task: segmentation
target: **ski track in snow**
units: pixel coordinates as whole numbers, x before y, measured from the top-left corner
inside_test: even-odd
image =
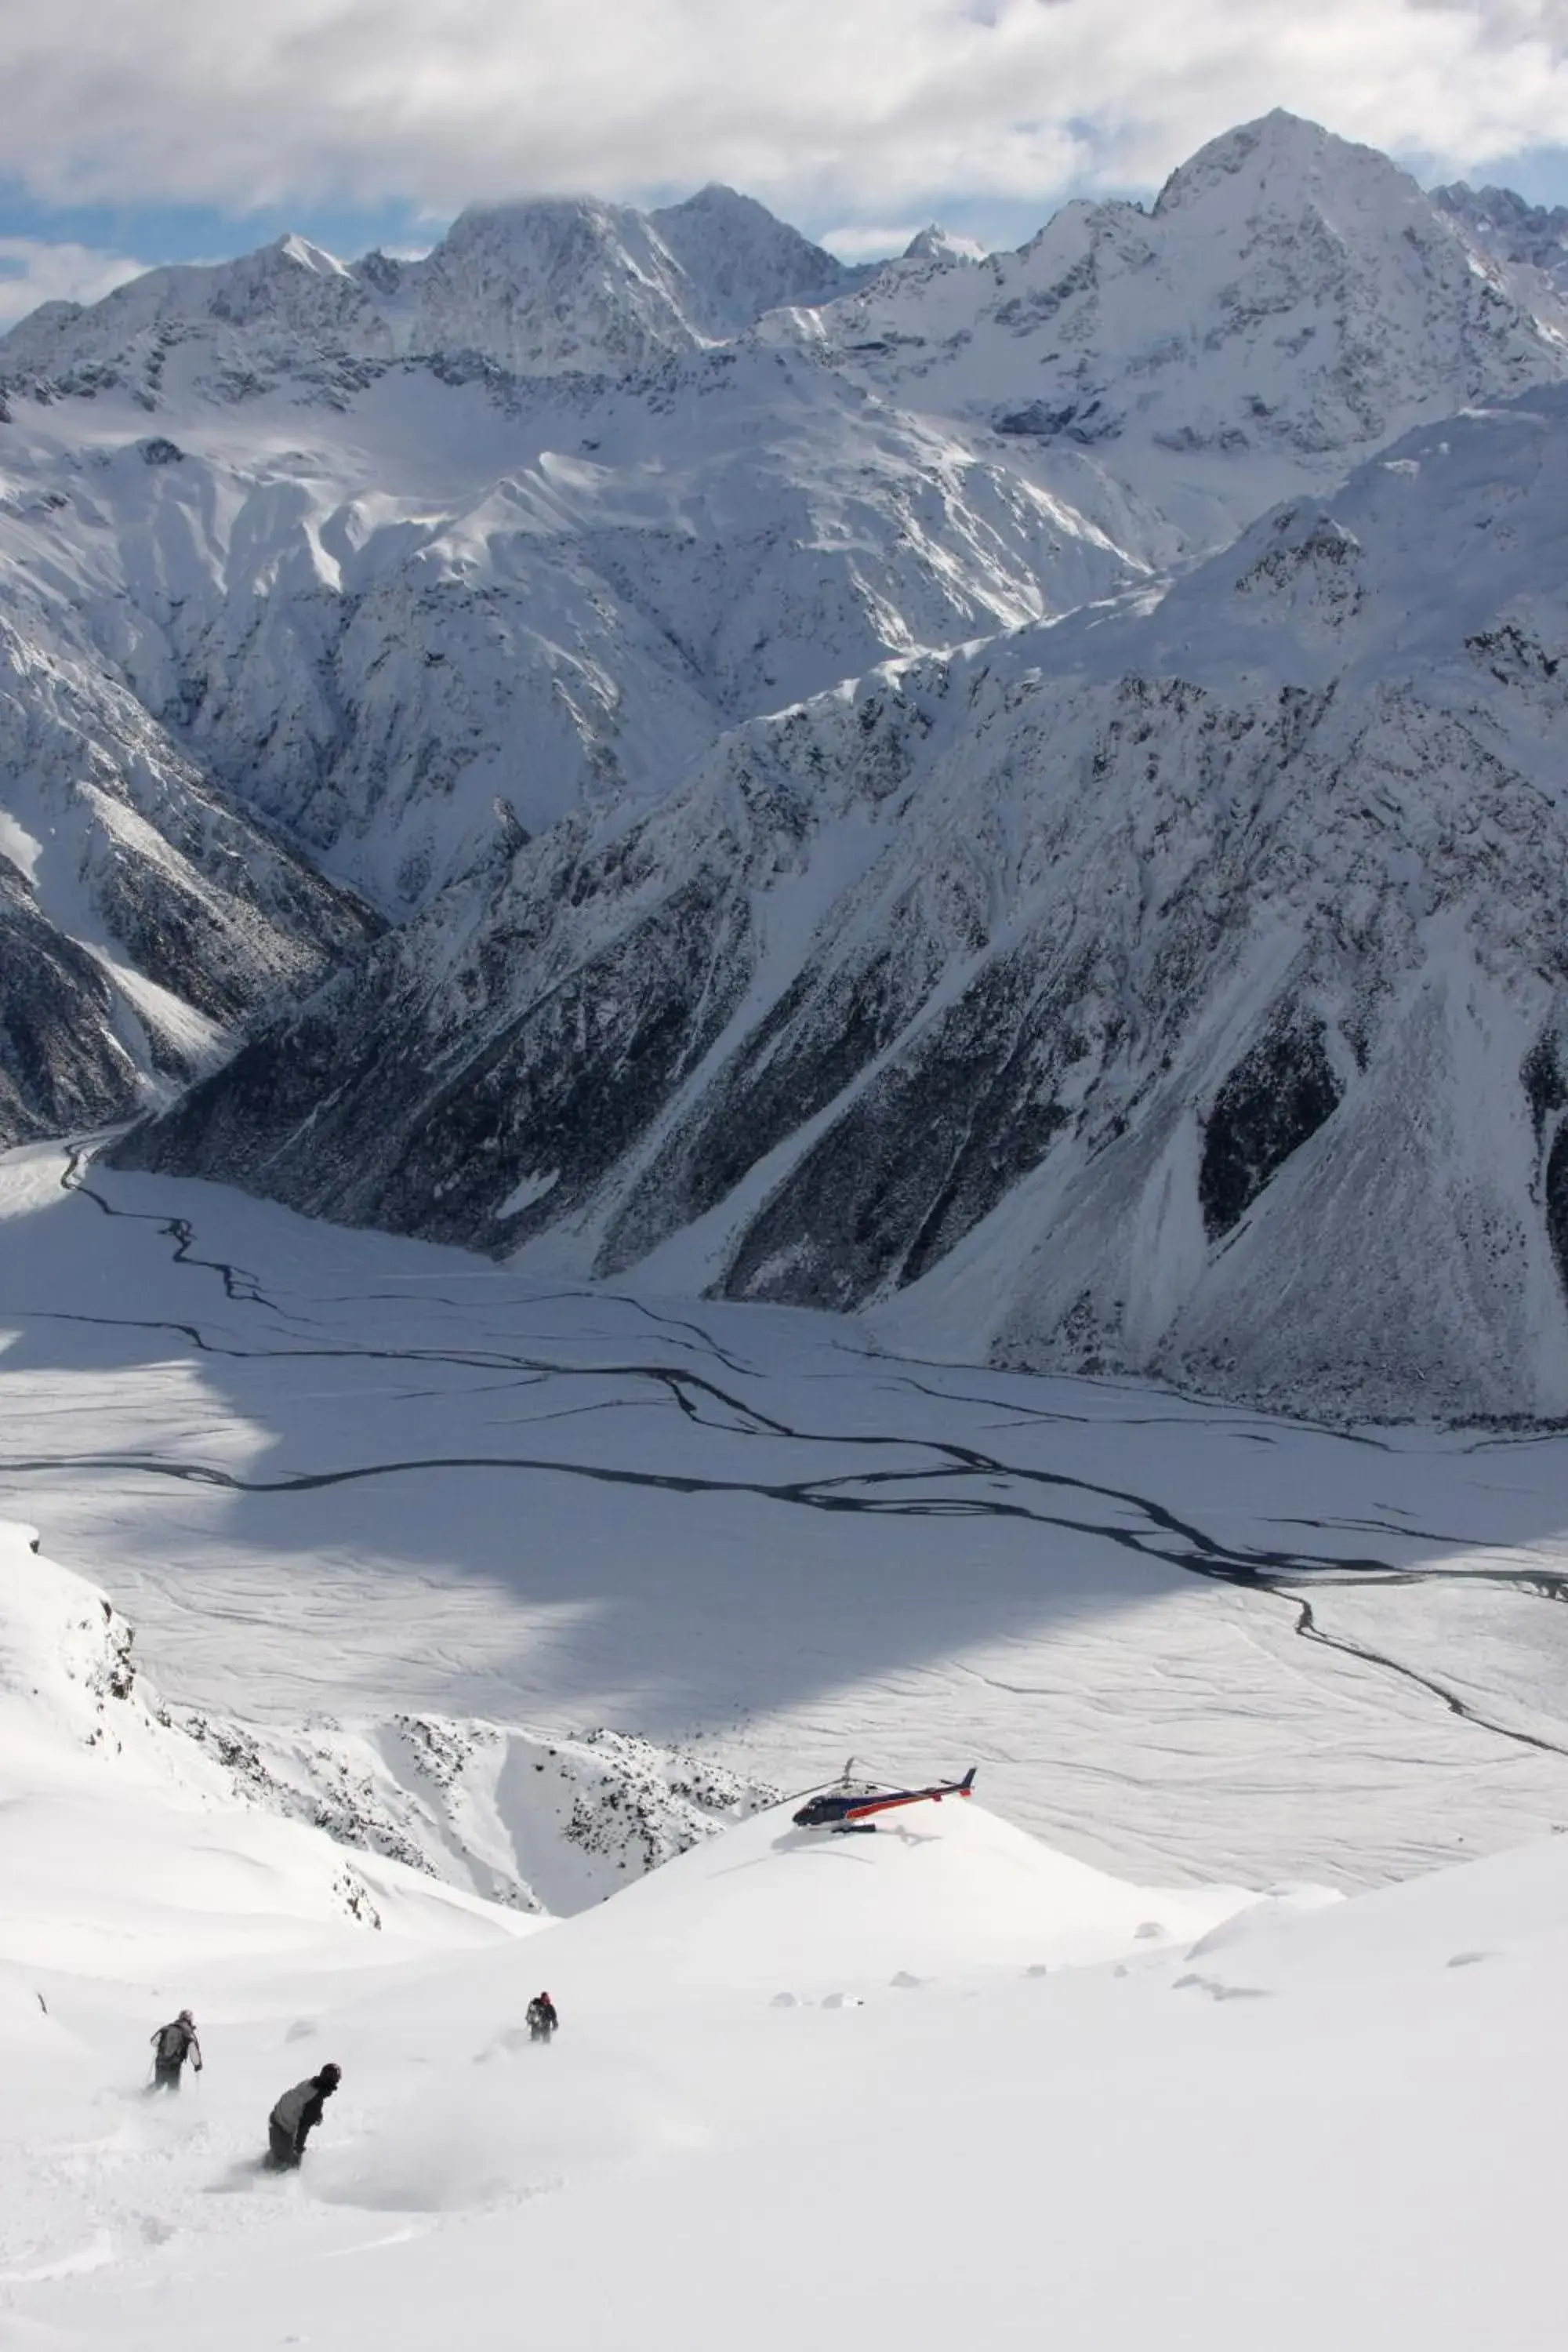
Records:
[[[565,1287],[523,1293],[529,1310],[575,1313],[584,1331],[630,1315],[662,1334],[671,1351],[706,1356],[708,1366],[494,1345],[482,1311],[454,1293],[417,1287],[418,1309],[462,1318],[474,1331],[474,1344],[389,1346],[341,1336],[343,1318],[416,1304],[413,1289],[290,1293],[283,1284],[205,1245],[196,1214],[132,1207],[88,1179],[93,1145],[76,1144],[57,1167],[57,1214],[77,1215],[79,1202],[119,1227],[150,1226],[183,1275],[211,1277],[227,1305],[269,1320],[258,1342],[184,1316],[96,1313],[74,1305],[35,1308],[12,1320],[35,1336],[46,1325],[169,1337],[200,1358],[251,1366],[402,1365],[422,1381],[395,1392],[405,1406],[454,1401],[440,1375],[500,1375],[461,1392],[465,1408],[480,1396],[538,1389],[546,1410],[509,1417],[512,1429],[574,1421],[594,1442],[560,1454],[475,1447],[371,1453],[261,1474],[247,1461],[229,1465],[200,1446],[7,1447],[0,1469],[23,1510],[44,1517],[63,1479],[78,1489],[103,1480],[216,1491],[218,1496],[271,1498],[436,1479],[555,1480],[647,1496],[747,1501],[856,1521],[977,1521],[1105,1546],[1153,1571],[1228,1586],[1242,1601],[1256,1638],[1258,1612],[1281,1612],[1289,1634],[1314,1653],[1313,1676],[1325,1653],[1404,1688],[1405,1706],[1458,1719],[1487,1738],[1552,1759],[1568,1759],[1568,1729],[1535,1691],[1523,1707],[1505,1675],[1499,1688],[1435,1655],[1422,1595],[1450,1588],[1471,1608],[1486,1591],[1524,1601],[1568,1599],[1568,1568],[1548,1556],[1500,1564],[1477,1538],[1417,1521],[1410,1503],[1371,1497],[1371,1509],[1247,1515],[1258,1534],[1291,1526],[1333,1537],[1381,1534],[1384,1549],[1296,1549],[1225,1535],[1203,1513],[1126,1483],[1022,1459],[995,1446],[1001,1430],[1062,1445],[1114,1426],[1121,1463],[1165,1468],[1158,1449],[1171,1432],[1222,1437],[1266,1459],[1310,1438],[1348,1456],[1397,1465],[1401,1445],[1392,1434],[1313,1431],[1120,1383],[1079,1384],[1081,1412],[1058,1403],[1068,1384],[936,1365],[907,1365],[820,1319],[833,1368],[812,1364],[812,1398],[843,1397],[847,1422],[840,1432],[774,1403],[783,1384],[766,1362],[773,1337],[764,1315],[755,1318],[750,1356],[735,1341],[753,1310],[716,1309],[729,1345],[690,1317],[616,1294]],[[647,1401],[675,1408],[698,1443],[816,1453],[822,1466],[800,1476],[737,1472],[721,1465],[640,1461],[637,1438],[617,1449],[616,1434]],[[1160,1769],[1160,1741],[1133,1715],[1126,1727],[1127,1764],[1079,1755],[1070,1763],[1085,1783],[1121,1778],[1132,1791]],[[942,1673],[1009,1697],[1045,1692],[1051,1675],[997,1675],[967,1656],[942,1656]],[[182,1596],[181,1612],[216,1622],[237,1603],[216,1578]],[[987,1445],[920,1425],[932,1405],[949,1416],[984,1412]],[[749,1738],[757,1701],[739,1691],[722,1726],[709,1706],[700,1728]],[[1401,1595],[1372,1625],[1339,1622],[1342,1596]],[[1534,1799],[1538,1817],[1568,1811],[1567,1783]],[[909,1685],[893,1641],[885,1675],[895,1692]],[[1152,1683],[1168,1674],[1156,1645],[1143,1669]],[[279,1213],[244,1204],[263,1234]],[[1352,1862],[1350,1875],[1379,1874],[1385,1857]],[[114,1584],[112,1553],[86,1563]],[[155,1672],[166,1647],[163,1626],[148,1647]],[[1091,1843],[1106,1831],[1088,1813],[1079,1830]],[[560,1400],[575,1384],[598,1391],[579,1403]],[[839,1678],[824,1646],[820,1672],[829,1685]],[[746,1392],[752,1382],[767,1382],[767,1408]],[[1419,1556],[1422,1550],[1465,1553],[1461,1562]],[[1217,1737],[1225,1694],[1210,1691]],[[307,1628],[317,1599],[300,1596]],[[880,1426],[858,1426],[870,1403]],[[1293,1866],[1293,1853],[1279,1852],[1275,1867]],[[144,1199],[157,1193],[109,1180]],[[477,1281],[505,1281],[486,1266]],[[1031,1388],[1051,1403],[1023,1402]],[[942,1647],[963,1645],[962,1627]]]

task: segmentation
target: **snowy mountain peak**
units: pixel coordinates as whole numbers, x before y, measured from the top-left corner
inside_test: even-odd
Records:
[[[425,260],[407,266],[383,304],[400,350],[418,355],[472,351],[520,374],[633,370],[670,352],[693,349],[706,338],[678,264],[640,212],[587,197],[543,197],[467,208]]]
[[[1326,483],[1353,452],[1477,398],[1512,394],[1563,373],[1563,341],[1521,289],[1390,160],[1282,112],[1217,139],[1173,175],[1151,211],[1126,201],[1068,204],[1023,248],[964,269],[895,265],[824,317],[841,365],[892,398],[977,417],[1055,459],[1087,450],[1194,536],[1215,544],[1291,488],[1277,467],[1322,464]]]
[[[1318,124],[1279,108],[1260,118],[1230,130],[1207,143],[1173,173],[1154,200],[1154,215],[1169,214],[1200,200],[1228,182],[1239,182],[1249,201],[1264,191],[1275,201],[1290,194],[1293,186],[1314,191],[1366,173],[1385,183],[1408,178],[1385,155],[1369,147],[1342,139]]]
[[[282,260],[321,276],[345,278],[351,275],[346,266],[325,249],[296,233],[287,231],[262,251],[273,252]]]
[[[848,268],[751,198],[720,184],[710,184],[682,203],[653,212],[650,224],[697,293],[709,328],[730,334],[742,331],[770,310],[785,306],[814,307],[850,290],[867,273]]]
[[[592,197],[547,195],[472,205],[462,209],[429,258],[484,251],[507,256],[523,267],[573,246],[605,242],[624,235],[637,216],[631,209]]]
[[[916,234],[900,257],[904,261],[933,263],[939,265],[976,261],[984,257],[985,248],[976,241],[950,232],[933,222]]]

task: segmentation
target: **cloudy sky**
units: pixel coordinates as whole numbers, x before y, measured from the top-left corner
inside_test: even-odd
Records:
[[[1199,143],[1279,104],[1394,152],[1422,175],[1501,179],[1540,200],[1568,201],[1568,0],[37,0],[0,9],[0,324],[52,294],[88,299],[149,261],[224,256],[293,226],[341,252],[426,245],[466,201],[544,190],[663,201],[713,178],[747,189],[848,257],[888,249],[931,217],[994,244],[1019,242],[1069,193],[1148,190]]]

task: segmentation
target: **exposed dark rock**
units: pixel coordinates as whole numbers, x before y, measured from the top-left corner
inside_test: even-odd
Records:
[[[1291,1155],[1324,1123],[1337,1107],[1341,1091],[1329,1061],[1321,1023],[1310,1017],[1278,1024],[1257,1044],[1224,1081],[1205,1123],[1198,1186],[1205,1229],[1212,1241],[1229,1232]]]
[[[131,1115],[137,1098],[137,1075],[130,1055],[117,1044],[112,1032],[113,992],[102,971],[87,952],[45,922],[26,880],[7,860],[0,856],[0,1147],[121,1120]]]
[[[1558,1039],[1554,1034],[1547,1031],[1536,1042],[1521,1065],[1521,1076],[1530,1104],[1537,1141],[1542,1139],[1549,1116],[1568,1105],[1568,1078],[1563,1074]]]
[[[1544,1188],[1548,1233],[1559,1276],[1564,1290],[1568,1294],[1568,1125],[1560,1129],[1548,1157]]]
[[[997,415],[994,429],[1002,435],[1050,440],[1064,437],[1085,446],[1116,437],[1121,430],[1120,420],[1106,412],[1099,397],[1085,402],[1062,404],[1054,407],[1043,401],[1034,401],[1018,409]]]
[[[858,970],[830,975],[808,965],[751,1035],[699,1108],[653,1164],[610,1229],[598,1265],[605,1274],[617,1271],[722,1199],[759,1160],[822,1110],[899,1034],[941,972],[940,957],[911,952],[879,949]]]

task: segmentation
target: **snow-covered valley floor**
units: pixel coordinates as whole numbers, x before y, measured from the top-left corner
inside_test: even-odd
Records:
[[[569,2341],[582,2352],[860,2352],[1052,2344],[1065,2352],[1375,2352],[1559,2342],[1558,2123],[1568,1896],[1565,1612],[1568,1438],[1300,1427],[1153,1391],[895,1360],[848,1322],[530,1285],[458,1254],[326,1228],[211,1187],[124,1176],[41,1149],[0,1160],[0,1517],[39,1533],[0,1532],[0,2352],[250,2352],[295,2344],[369,2352]],[[298,1759],[325,1774],[361,1747],[448,1789],[452,1851],[413,1868],[252,1804],[250,1778],[197,1724],[251,1727],[265,1757]],[[980,1766],[982,1801],[896,1815],[872,1837],[802,1832],[755,1793],[826,1778],[851,1750],[888,1772]],[[729,1826],[602,1902],[637,1845],[584,1854],[549,1837],[551,1772],[652,1792],[650,1837]],[[297,2178],[259,2168],[272,2100],[331,2057],[344,2080]],[[145,2091],[148,2035],[188,2001],[207,2062],[174,2098]],[[545,1920],[479,1898],[504,1831],[515,1877],[576,1916]],[[553,2047],[530,2047],[522,2011],[547,1982],[563,2016]]]
[[[44,1148],[0,1160],[0,1515],[37,1527],[46,1554],[101,1584],[132,1623],[164,1699],[248,1726],[384,1725],[404,1711],[571,1733],[601,1727],[685,1748],[760,1786],[790,1790],[835,1772],[848,1754],[899,1775],[981,1765],[982,1794],[1010,1820],[1100,1866],[1139,1876],[1373,1883],[1509,1845],[1568,1822],[1568,1437],[1303,1427],[1156,1391],[890,1360],[854,1324],[779,1309],[670,1304],[530,1283],[460,1253],[322,1226],[216,1187],[118,1175]]]

